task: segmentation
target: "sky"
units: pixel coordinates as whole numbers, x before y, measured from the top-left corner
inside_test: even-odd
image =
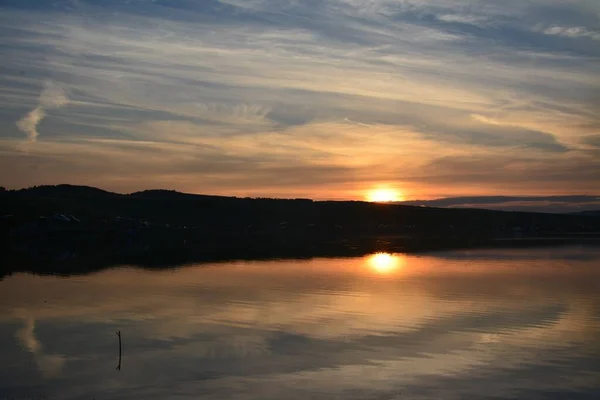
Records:
[[[248,196],[304,197],[319,199],[363,199],[374,187],[398,189],[403,199],[430,199],[447,196],[596,194],[600,185],[600,4],[597,0],[251,0],[3,0],[0,4],[0,124],[0,185],[10,188],[62,183],[83,184],[126,193],[155,187],[197,193]]]

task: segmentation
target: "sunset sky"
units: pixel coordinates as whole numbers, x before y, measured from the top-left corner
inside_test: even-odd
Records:
[[[600,0],[60,0],[3,0],[0,4],[0,37],[2,60],[0,67],[0,185],[12,188],[61,183],[83,184],[120,192],[162,188],[198,193],[250,196],[307,197],[318,199],[362,199],[375,188],[394,188],[406,199],[475,195],[597,194],[600,183]]]

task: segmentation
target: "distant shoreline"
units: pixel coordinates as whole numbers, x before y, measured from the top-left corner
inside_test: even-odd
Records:
[[[580,243],[595,245],[600,237],[600,217],[590,216],[496,211],[477,209],[435,208],[363,202],[321,202],[309,200],[247,199],[230,197],[189,195],[168,191],[152,191],[121,195],[87,187],[60,185],[33,188],[27,190],[0,192],[0,254],[3,274],[24,270],[42,273],[83,273],[121,264],[130,264],[153,268],[161,268],[191,263],[246,259],[299,258],[358,256],[378,251],[416,253],[451,249],[509,246],[538,246]]]
[[[359,257],[379,252],[413,254],[426,254],[445,251],[558,247],[578,245],[585,246],[600,246],[600,237],[537,237],[515,238],[492,238],[481,240],[470,238],[447,240],[437,240],[422,238],[391,239],[387,237],[365,237],[357,240],[341,240],[323,243],[283,242],[258,241],[260,242],[181,243],[177,246],[169,245],[135,245],[94,247],[52,246],[47,248],[35,247],[13,249],[2,254],[0,277],[19,272],[25,272],[46,275],[73,275],[84,274],[124,265],[150,269],[170,269],[192,264],[201,264],[234,261],[249,261],[289,259],[340,258]]]

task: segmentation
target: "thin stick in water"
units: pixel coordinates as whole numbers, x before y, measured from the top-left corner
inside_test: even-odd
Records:
[[[116,368],[117,370],[121,370],[122,351],[121,333],[122,332],[118,331],[116,333],[118,337],[119,341],[119,352],[118,365]]]

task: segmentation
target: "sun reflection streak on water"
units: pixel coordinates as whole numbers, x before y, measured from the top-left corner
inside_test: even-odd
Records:
[[[379,274],[384,275],[391,274],[399,270],[405,266],[406,260],[403,256],[396,254],[387,253],[380,252],[371,255],[367,257],[367,263],[370,268],[375,272]]]

